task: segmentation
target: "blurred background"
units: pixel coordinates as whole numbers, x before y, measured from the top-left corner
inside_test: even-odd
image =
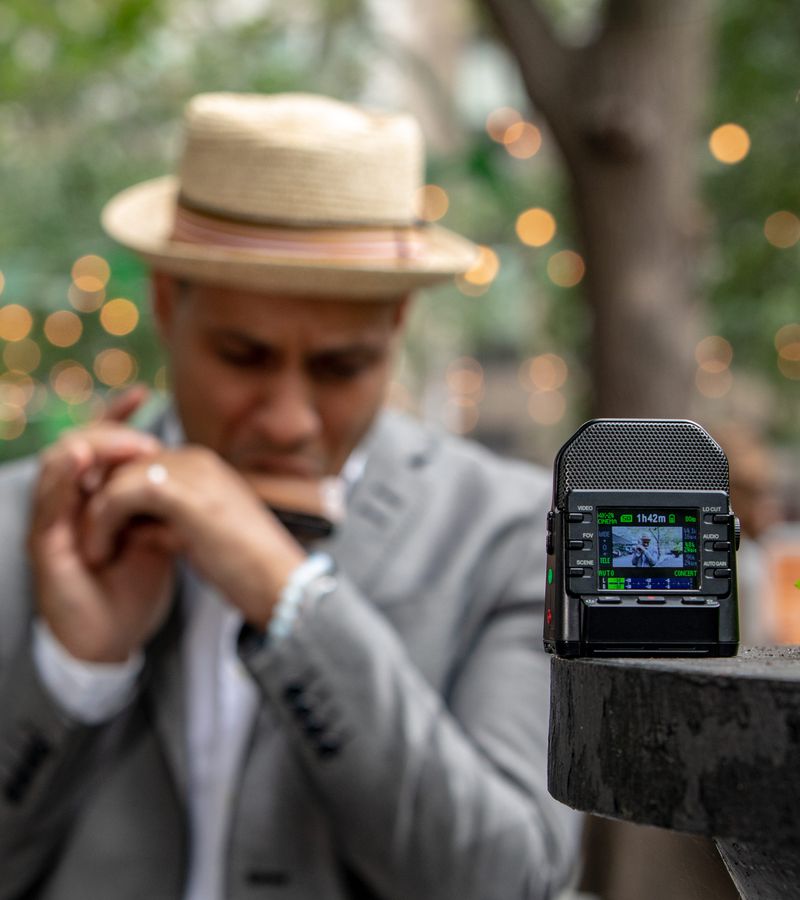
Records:
[[[693,417],[717,434],[731,456],[738,509],[753,548],[766,531],[775,536],[743,567],[762,589],[778,565],[787,597],[745,617],[751,638],[800,641],[796,580],[790,523],[800,515],[797,449],[800,432],[800,181],[795,170],[800,137],[799,6],[789,0],[608,0],[76,0],[4,0],[0,7],[0,393],[0,458],[26,454],[101,411],[108,395],[139,379],[163,391],[168,381],[147,312],[148,292],[143,266],[101,234],[98,212],[113,192],[173,169],[178,153],[179,114],[187,98],[200,91],[318,91],[371,105],[412,109],[422,121],[429,145],[428,185],[419,195],[420,217],[465,232],[483,246],[475,269],[419,300],[408,348],[389,401],[507,453],[550,465],[554,452],[579,423],[593,415]],[[769,549],[790,547],[765,562]]]
[[[178,155],[179,111],[199,91],[314,91],[382,107],[411,109],[422,121],[429,145],[428,184],[418,197],[420,218],[464,232],[483,246],[474,270],[420,299],[390,402],[507,453],[546,464],[579,423],[594,415],[691,417],[715,433],[731,458],[734,504],[745,530],[739,562],[745,642],[800,642],[800,466],[800,179],[796,170],[800,137],[800,5],[787,0],[406,0],[2,0],[0,21],[0,459],[27,454],[101,412],[109,396],[138,380],[165,391],[167,377],[147,312],[148,290],[143,265],[102,235],[98,212],[116,190],[172,170]],[[710,844],[669,848],[621,829],[595,838],[593,894],[617,898],[735,897],[718,871],[713,888],[696,872],[717,866]]]

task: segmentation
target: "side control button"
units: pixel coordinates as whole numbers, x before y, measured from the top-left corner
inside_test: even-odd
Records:
[[[584,513],[568,513],[568,521],[572,523],[577,522],[584,522]]]
[[[731,547],[730,541],[717,541],[713,543],[712,549],[718,551],[729,551]]]
[[[730,522],[730,515],[726,514],[716,514],[712,516],[712,520],[714,524],[726,524]]]
[[[636,601],[640,604],[654,605],[658,605],[665,604],[667,600],[662,596],[647,595],[643,596],[639,596]]]
[[[568,540],[568,550],[584,550],[584,542],[581,540]]]
[[[714,577],[719,578],[730,578],[732,573],[730,568],[719,568],[714,570]]]
[[[582,577],[586,574],[584,568],[580,567],[569,567],[569,577]]]
[[[681,600],[682,603],[686,605],[706,605],[706,601],[704,597],[688,596],[690,597],[683,597]]]
[[[598,604],[622,604],[622,598],[615,596],[600,596],[596,599]]]

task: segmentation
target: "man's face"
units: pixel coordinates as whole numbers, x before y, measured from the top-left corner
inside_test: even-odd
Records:
[[[171,277],[155,275],[155,311],[169,357],[173,391],[188,442],[209,446],[241,472],[315,478],[337,474],[368,428],[383,401],[406,302],[367,302],[272,296],[237,288],[196,284],[179,286]]]

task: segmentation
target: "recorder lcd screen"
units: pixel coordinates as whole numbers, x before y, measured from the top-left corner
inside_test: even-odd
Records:
[[[649,592],[697,590],[700,585],[700,572],[698,546],[698,509],[621,508],[617,509],[598,509],[598,591],[644,591]]]

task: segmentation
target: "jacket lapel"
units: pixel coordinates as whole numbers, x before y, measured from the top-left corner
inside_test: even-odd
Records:
[[[330,553],[358,587],[367,592],[372,588],[384,566],[385,558],[394,552],[403,534],[413,526],[425,496],[425,470],[436,445],[429,434],[401,417],[390,413],[384,413],[377,422],[365,444],[367,462],[363,476],[354,488],[349,502],[345,522],[319,549]]]
[[[186,601],[186,575],[181,571],[171,614],[166,624],[147,649],[147,670],[144,698],[154,729],[159,739],[180,796],[186,799],[188,788],[188,771],[186,725],[185,682],[181,639],[184,626],[184,605]]]

